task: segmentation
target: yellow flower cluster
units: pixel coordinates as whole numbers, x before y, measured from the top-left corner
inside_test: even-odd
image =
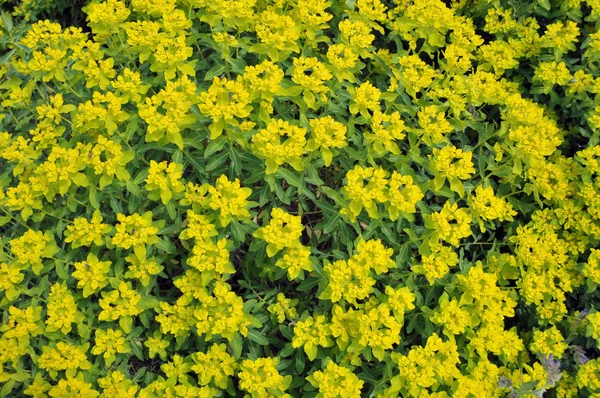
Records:
[[[347,129],[343,124],[337,121],[331,115],[327,115],[320,118],[310,120],[310,127],[312,138],[307,141],[306,148],[307,150],[312,152],[319,149],[324,162],[325,166],[329,166],[331,163],[335,152],[332,149],[345,147],[347,145],[346,141]]]
[[[426,220],[426,226],[434,231],[430,241],[436,243],[440,240],[444,241],[455,247],[459,245],[459,241],[463,238],[472,236],[471,225],[472,217],[467,210],[458,207],[458,204],[454,203],[446,202],[439,212],[429,214]]]
[[[155,244],[158,240],[157,234],[159,229],[153,225],[152,220],[153,212],[147,212],[142,215],[135,213],[129,216],[120,213],[116,215],[118,223],[115,228],[116,232],[112,239],[112,244],[123,249],[129,249],[133,247],[136,256],[140,259],[146,259],[146,246]]]
[[[396,268],[396,263],[389,257],[393,254],[393,249],[389,249],[384,247],[380,240],[364,241],[360,240],[356,248],[356,253],[347,260],[337,260],[332,263],[326,262],[323,268],[324,272],[328,275],[329,282],[327,287],[318,298],[337,302],[343,300],[356,305],[356,300],[362,300],[368,297],[372,291],[375,280],[372,275],[371,270],[378,274],[387,272],[389,268]]]
[[[315,397],[322,398],[342,398],[340,397],[356,398],[360,397],[364,382],[357,377],[350,369],[336,364],[332,361],[329,361],[323,370],[318,370],[306,379],[314,386],[319,388],[319,392]]]
[[[230,81],[226,79],[221,79],[215,76],[212,84],[208,91],[200,94],[198,107],[202,113],[210,116],[213,122],[210,126],[211,135],[211,139],[216,139],[229,124],[237,124],[236,118],[243,118],[247,117],[252,109],[249,105],[249,94],[241,80],[234,81]]]
[[[347,184],[340,191],[349,202],[348,206],[342,209],[341,214],[346,215],[353,221],[361,214],[363,208],[367,210],[369,217],[376,218],[380,215],[377,204],[384,204],[392,221],[396,220],[402,215],[407,217],[416,212],[416,205],[424,196],[423,192],[414,182],[410,175],[403,175],[394,171],[389,179],[386,171],[381,168],[364,168],[360,166],[356,166],[346,174]]]
[[[253,236],[260,239],[264,240],[268,245],[266,250],[269,257],[273,256],[283,249],[292,249],[297,248],[302,245],[299,240],[301,236],[303,228],[300,217],[292,215],[279,208],[274,208],[271,212],[271,218],[268,224],[254,232]]]
[[[73,21],[31,21],[68,10],[44,0],[15,1],[0,19],[0,307],[0,395],[42,397],[289,397],[407,397],[596,396],[600,394],[599,311],[594,307],[600,280],[600,155],[599,0],[540,1],[503,7],[490,0],[348,1],[308,0],[95,0],[83,8],[85,27],[62,27]]]
[[[276,172],[278,167],[286,163],[290,165],[296,170],[303,170],[304,166],[301,158],[306,152],[306,129],[293,125],[287,121],[277,119],[269,122],[267,126],[252,137],[253,147],[253,151],[259,156],[265,160],[267,174],[272,174]],[[283,141],[281,137],[286,137]]]
[[[246,359],[240,365],[240,372],[238,376],[240,380],[240,388],[250,393],[250,397],[255,397],[268,396],[269,391],[273,391],[275,395],[284,398],[290,398],[290,395],[284,393],[291,383],[293,377],[289,376],[281,376],[276,368],[279,361],[278,358],[259,358],[255,360]]]
[[[146,189],[150,190],[148,197],[154,200],[161,199],[162,203],[166,205],[172,198],[174,193],[176,194],[185,190],[184,184],[180,181],[183,170],[183,165],[179,164],[173,162],[169,163],[165,161],[158,163],[151,159],[147,177],[146,180]]]

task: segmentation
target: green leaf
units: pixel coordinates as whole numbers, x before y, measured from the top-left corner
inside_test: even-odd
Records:
[[[224,152],[220,154],[215,156],[210,160],[206,166],[205,170],[207,171],[211,171],[217,168],[223,164],[224,164],[226,159],[228,158],[229,154],[228,152]]]
[[[318,348],[315,344],[311,343],[309,343],[304,346],[304,350],[309,360],[312,361],[316,358],[318,350]]]
[[[140,188],[136,185],[130,180],[129,179],[126,183],[126,188],[130,193],[136,197],[140,197],[141,196],[141,192]]]
[[[243,346],[243,339],[240,333],[236,332],[234,335],[232,342],[231,340],[231,345],[233,353],[233,357],[237,359],[241,357]]]
[[[211,141],[207,146],[204,152],[204,158],[208,159],[211,155],[221,150],[224,146],[226,142],[226,138],[225,136],[221,136]]]
[[[260,345],[269,345],[269,343],[268,339],[255,329],[251,329],[247,331],[249,332],[247,337],[251,340],[259,344]]]
[[[291,185],[300,188],[302,187],[302,182],[300,178],[294,173],[288,169],[280,168],[277,171],[277,175],[278,175],[283,178]]]
[[[538,0],[538,5],[545,9],[545,10],[550,11],[551,7],[550,1],[548,0]]]
[[[130,344],[129,345],[131,349],[131,350],[138,359],[142,361],[144,360],[144,355],[142,349],[138,343],[133,341],[132,341],[128,343]],[[109,365],[107,362],[107,366]]]
[[[327,217],[326,222],[323,226],[323,233],[328,234],[336,229],[337,226],[341,217],[340,216],[337,212],[332,215],[334,216]]]
[[[165,238],[163,239],[159,239],[155,246],[161,250],[167,253],[173,253],[175,249],[174,245],[169,241]]]
[[[319,278],[310,277],[301,282],[296,289],[297,291],[301,292],[310,290],[317,286],[320,281],[320,278]]]
[[[55,261],[55,268],[56,272],[59,277],[60,278],[65,281],[69,279],[70,275],[69,273],[68,266],[63,263],[60,261]]]
[[[232,234],[235,239],[240,242],[244,242],[245,240],[245,231],[243,227],[237,220],[233,219],[231,221],[231,228]]]

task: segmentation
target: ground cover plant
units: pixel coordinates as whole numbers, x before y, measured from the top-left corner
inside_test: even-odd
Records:
[[[0,43],[0,395],[18,397],[600,397],[600,249],[600,72],[600,0],[475,1],[297,0],[150,0],[71,2],[28,1],[3,3]]]

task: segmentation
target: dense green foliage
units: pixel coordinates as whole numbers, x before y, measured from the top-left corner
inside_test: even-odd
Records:
[[[513,1],[257,0],[110,0],[81,3],[38,1],[2,2],[0,53],[0,370],[0,396],[67,397],[457,397],[600,397],[600,249],[600,72],[600,0]]]

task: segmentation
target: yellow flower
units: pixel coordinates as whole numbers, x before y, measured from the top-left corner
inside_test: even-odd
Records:
[[[124,278],[139,280],[143,286],[147,286],[150,282],[152,276],[160,273],[165,268],[157,263],[154,257],[147,259],[140,259],[133,254],[124,258],[129,263],[127,272],[125,273]]]
[[[434,236],[431,240],[435,242],[440,239],[450,244],[455,247],[459,245],[459,240],[472,235],[471,226],[472,216],[464,209],[460,209],[457,204],[451,204],[447,201],[439,212],[431,214],[427,218],[426,226],[434,230]]]
[[[312,261],[310,258],[310,248],[302,245],[298,245],[291,247],[286,247],[282,256],[275,264],[278,268],[287,269],[288,279],[293,280],[299,276],[304,277],[304,271],[312,272],[314,268]]]
[[[142,100],[142,96],[146,94],[151,85],[142,84],[141,74],[139,72],[133,71],[128,68],[125,68],[120,76],[111,82],[111,86],[117,91],[117,95],[122,98],[125,103],[131,101],[135,103],[140,103]]]
[[[145,179],[146,187],[150,192],[147,197],[152,200],[156,200],[160,197],[163,204],[167,205],[172,198],[174,193],[178,193],[184,191],[185,187],[181,181],[183,170],[183,165],[178,163],[163,161],[159,163],[151,159],[147,178]]]
[[[413,266],[412,271],[419,274],[424,274],[430,285],[435,284],[435,279],[441,279],[448,273],[450,268],[458,265],[459,260],[457,255],[450,246],[436,245],[431,248],[432,253],[422,257],[422,265]]]
[[[0,291],[4,292],[6,298],[11,301],[16,299],[20,294],[17,289],[18,285],[22,282],[24,278],[24,274],[22,274],[18,268],[12,267],[5,263],[0,263]]]
[[[340,43],[329,46],[326,56],[328,61],[332,68],[333,75],[340,81],[346,80],[353,83],[357,80],[353,72],[365,64],[359,64],[358,54],[353,51],[350,47]]]
[[[133,151],[123,152],[121,145],[115,141],[109,139],[102,135],[99,135],[96,142],[88,153],[88,158],[89,164],[93,166],[95,175],[101,175],[99,186],[100,190],[111,184],[115,176],[121,181],[126,181],[130,179],[130,175],[125,167],[135,156]]]
[[[233,376],[237,364],[232,356],[227,353],[227,346],[224,344],[213,344],[206,353],[199,352],[190,355],[195,364],[190,368],[193,372],[197,373],[200,384],[204,386],[209,384],[212,381],[218,387],[222,389],[226,389],[231,376]]]
[[[418,55],[406,55],[399,58],[398,61],[400,68],[394,68],[393,71],[394,75],[403,86],[408,94],[415,98],[418,92],[422,90],[430,87],[433,81],[438,75],[435,69],[420,59]]]
[[[276,172],[278,167],[286,163],[291,165],[295,170],[300,171],[304,168],[301,157],[306,153],[306,129],[295,126],[286,121],[279,119],[275,119],[268,123],[266,129],[262,129],[256,134],[252,136],[252,148],[254,153],[265,160],[266,166],[266,174],[272,174]],[[286,137],[286,139],[282,141],[282,137]]]
[[[572,79],[571,74],[564,62],[548,61],[550,62],[542,62],[535,68],[534,73],[533,80],[541,82],[544,84],[544,92],[549,93],[554,85],[559,85],[564,86]]]
[[[594,339],[600,343],[600,312],[593,312],[586,316],[585,320],[587,324],[586,327],[586,336]]]
[[[392,384],[397,383],[403,383],[406,391],[412,396],[418,396],[419,392],[434,385],[439,380],[446,383],[450,382],[461,373],[456,366],[460,361],[456,344],[453,339],[444,343],[437,334],[433,334],[428,338],[425,346],[416,346],[410,349],[406,356],[396,353],[391,354],[392,359],[398,366],[400,370],[400,374],[392,379]]]
[[[487,71],[492,69],[497,76],[502,74],[506,71],[518,67],[519,63],[518,59],[521,55],[516,47],[511,43],[501,40],[495,40],[478,48],[478,56],[481,60],[481,64],[480,68]]]
[[[193,54],[193,49],[186,44],[186,35],[179,35],[172,38],[161,38],[158,42],[152,54],[150,71],[162,73],[168,82],[176,78],[178,70],[182,75],[195,76],[195,66],[196,60],[188,61]]]
[[[23,309],[12,306],[8,307],[8,319],[0,327],[0,331],[5,339],[16,339],[20,344],[29,345],[30,337],[35,337],[42,333],[44,325],[41,319],[42,306],[37,306],[31,305],[28,307]]]
[[[246,66],[244,70],[243,81],[249,91],[250,99],[253,100],[257,98],[271,100],[280,89],[282,81],[285,73],[280,69],[278,65],[268,60],[264,60],[263,62],[255,66]]]
[[[508,138],[512,141],[517,149],[525,156],[540,159],[549,156],[556,151],[557,147],[563,142],[563,134],[558,126],[554,122],[547,122],[537,123],[530,125],[521,125],[510,129]]]
[[[454,129],[450,123],[446,120],[444,111],[440,112],[436,106],[432,105],[421,108],[418,113],[418,122],[422,130],[417,130],[416,133],[421,136],[423,140],[427,145],[431,146],[434,144],[440,144],[446,141],[445,135],[453,131]]]
[[[346,137],[347,131],[347,127],[335,120],[332,116],[327,115],[322,117],[310,120],[311,137],[308,141],[306,147],[307,151],[313,151],[320,150],[320,153],[324,161],[325,166],[329,166],[332,161],[334,153],[331,149],[336,148],[342,148],[347,146]]]
[[[386,351],[393,349],[393,345],[400,343],[400,332],[402,325],[400,321],[404,319],[391,314],[390,306],[387,304],[382,304],[365,310],[364,313],[358,315],[357,319],[359,326],[358,348],[370,347],[374,357],[381,361],[385,358]],[[347,351],[351,352],[355,349],[349,347]]]
[[[551,355],[555,358],[560,359],[563,355],[564,351],[567,349],[568,345],[564,340],[564,338],[559,330],[554,326],[553,326],[543,331],[537,330],[533,331],[533,340],[530,346],[531,351],[548,357]]]
[[[582,272],[584,276],[596,284],[600,284],[600,250],[596,249],[590,249],[590,256],[585,264]]]
[[[300,52],[296,42],[300,36],[299,28],[293,18],[289,15],[278,13],[275,7],[269,7],[258,15],[258,23],[255,27],[257,37],[265,46],[267,51],[272,48],[284,52]],[[276,56],[272,56],[274,52],[270,52],[269,57],[275,62],[284,60]]]
[[[115,360],[117,354],[126,353],[130,352],[131,348],[127,344],[126,339],[122,330],[109,328],[105,330],[97,329],[95,335],[95,345],[90,352],[95,355],[100,355],[105,359],[106,366],[110,366]]]
[[[129,119],[130,115],[120,108],[125,103],[123,99],[110,92],[103,94],[99,92],[94,92],[92,100],[80,103],[78,107],[74,125],[75,129],[80,132],[86,132],[92,129],[99,129],[104,128],[108,135],[112,136],[118,129],[119,125]]]
[[[137,107],[139,115],[148,125],[145,137],[147,142],[160,141],[165,135],[168,142],[176,144],[178,148],[183,149],[183,139],[180,133],[182,129],[195,122],[197,117],[187,111],[197,102],[196,85],[186,75],[175,81],[167,81],[166,87],[157,94],[151,97],[147,97],[144,103],[139,103]]]
[[[74,374],[77,369],[86,370],[91,369],[92,365],[87,359],[86,352],[89,347],[89,343],[79,346],[72,345],[61,341],[57,343],[55,348],[48,346],[42,346],[42,354],[39,358],[39,366],[43,369],[49,372],[52,377],[56,377],[58,371],[66,370],[68,374]]]
[[[42,194],[35,191],[30,183],[25,183],[21,182],[15,187],[9,187],[6,192],[6,197],[4,201],[0,201],[0,203],[8,209],[12,211],[20,210],[21,215],[25,221],[31,217],[34,209],[37,210],[41,209],[43,206],[41,198]]]
[[[487,221],[497,220],[499,221],[512,220],[517,213],[513,208],[511,204],[504,199],[496,197],[491,186],[484,188],[480,185],[479,185],[473,194],[469,195],[468,203],[475,217]],[[482,232],[485,232],[485,228],[482,221],[479,221]]]
[[[241,188],[239,178],[230,182],[226,175],[221,175],[217,180],[214,187],[209,185],[208,192],[210,196],[209,203],[210,208],[219,211],[219,220],[222,227],[227,226],[232,219],[238,219],[249,220],[250,214],[247,208],[250,205],[247,199],[252,193],[251,188]]]
[[[416,205],[423,199],[424,195],[420,187],[413,182],[413,178],[409,175],[402,175],[394,170],[388,182],[388,189],[387,193],[388,199],[388,205],[387,209],[389,213],[390,220],[395,221],[402,215],[412,214],[416,212]]]
[[[303,88],[304,96],[304,100],[308,107],[312,109],[316,109],[315,97],[314,94],[320,94],[321,101],[325,100],[325,94],[330,88],[324,83],[332,79],[333,75],[329,70],[326,64],[321,63],[316,57],[298,57],[293,59],[293,67],[291,67],[292,81]]]
[[[382,0],[358,0],[356,4],[360,15],[371,21],[386,22],[388,18],[387,13],[387,8]]]
[[[131,332],[133,318],[144,312],[145,308],[142,304],[142,296],[135,290],[131,288],[131,283],[120,282],[117,290],[113,290],[109,292],[102,292],[102,297],[99,301],[100,308],[102,309],[98,315],[98,320],[103,321],[112,321],[119,320],[119,324],[125,333]]]
[[[149,358],[154,358],[158,354],[162,360],[166,360],[166,348],[169,348],[170,342],[166,340],[162,339],[161,333],[157,330],[152,337],[148,337],[144,344],[148,349],[149,353]]]
[[[570,20],[565,22],[559,21],[546,26],[546,30],[540,43],[542,47],[548,47],[561,54],[570,51],[576,50],[576,43],[580,34],[580,29],[576,22]]]
[[[154,245],[158,240],[157,234],[159,229],[152,224],[152,212],[148,211],[142,215],[135,213],[129,216],[119,213],[117,217],[116,233],[112,239],[112,244],[118,247],[125,249],[133,248],[136,256],[141,259],[146,259],[146,245]]]
[[[139,12],[147,13],[151,16],[160,16],[164,13],[174,11],[176,0],[132,0],[131,3],[134,11]]]
[[[279,362],[279,358],[259,358],[255,360],[245,359],[240,366],[240,373],[238,374],[239,382],[239,387],[250,394],[254,398],[264,397],[268,395],[269,390],[275,391],[278,397],[285,398],[290,398],[290,395],[284,393],[291,383],[293,376],[281,376],[277,370],[276,367]]]
[[[299,238],[301,237],[303,227],[301,221],[301,217],[292,215],[279,208],[274,208],[271,212],[271,218],[268,224],[257,230],[253,234],[254,237],[261,239],[268,243],[267,250],[267,256],[272,257],[278,252],[285,248],[295,248],[300,246]]]
[[[356,247],[356,252],[352,257],[352,259],[360,264],[364,267],[371,268],[378,275],[385,273],[391,268],[396,268],[396,263],[390,258],[393,254],[393,248],[386,248],[382,243],[380,239],[374,240],[368,240],[366,241],[359,237]]]
[[[47,302],[47,309],[46,332],[53,332],[59,330],[66,335],[72,330],[72,323],[80,324],[84,319],[84,317],[77,309],[77,305],[72,294],[64,283],[60,284],[56,283],[51,287]]]
[[[325,316],[320,314],[314,317],[310,316],[306,319],[297,322],[294,328],[294,336],[292,342],[292,347],[296,348],[303,347],[305,353],[310,361],[312,361],[316,358],[318,346],[327,347],[332,346],[333,342],[330,337],[331,332]]]
[[[581,389],[586,389],[591,392],[600,392],[600,377],[598,376],[600,373],[600,359],[596,358],[598,359],[589,360],[578,369],[576,378],[577,386]]]
[[[104,377],[98,379],[98,384],[103,390],[102,396],[106,398],[117,398],[129,396],[135,396],[140,387],[129,379],[128,380],[120,370],[112,370]]]
[[[197,241],[193,249],[193,256],[189,257],[186,263],[203,273],[203,279],[207,280],[211,278],[215,278],[218,274],[231,274],[235,273],[235,269],[231,263],[230,258],[230,254],[226,247],[227,241],[225,238],[221,238],[216,244],[209,240]]]
[[[343,43],[348,46],[357,53],[361,55],[367,54],[366,50],[370,47],[376,36],[371,33],[372,29],[368,23],[360,19],[355,20],[351,19],[345,19],[338,24],[339,29]]]
[[[364,132],[365,141],[373,150],[376,155],[381,156],[388,151],[394,154],[400,154],[400,149],[395,141],[402,140],[405,136],[404,132],[406,128],[399,112],[395,112],[388,114],[383,113],[375,109],[371,122],[371,128],[372,132]]]
[[[348,215],[351,221],[355,221],[356,217],[360,214],[364,207],[372,218],[378,217],[377,203],[384,203],[387,201],[386,188],[388,182],[387,178],[387,172],[381,167],[376,168],[356,166],[346,174],[347,184],[341,190],[344,197],[350,202],[348,207],[343,209],[340,213]]]
[[[297,298],[292,300],[285,297],[284,293],[277,293],[277,301],[274,303],[269,305],[267,308],[270,313],[276,315],[277,321],[278,323],[282,323],[287,319],[292,320],[298,317],[295,306],[298,302]]]
[[[475,307],[475,311],[479,314],[483,321],[487,321],[491,325],[503,329],[503,317],[510,317],[514,316],[514,309],[517,303],[511,291],[503,290],[497,285],[497,275],[484,272],[482,263],[478,260],[475,265],[471,267],[466,275],[461,274],[457,275],[458,280],[465,294],[465,301]]]
[[[440,149],[434,148],[433,154],[429,156],[431,171],[434,176],[433,184],[436,191],[441,190],[446,180],[449,181],[451,189],[456,192],[461,196],[464,194],[464,186],[461,180],[468,180],[476,171],[472,162],[472,152],[463,152],[460,148],[450,145]]]
[[[440,149],[433,148],[432,164],[432,168],[435,174],[439,174],[449,179],[452,178],[458,178],[464,180],[469,179],[475,172],[472,161],[472,152],[463,152],[462,149],[451,146],[446,146]]]
[[[21,237],[13,239],[9,241],[11,251],[15,258],[16,268],[23,269],[31,268],[33,272],[37,275],[41,273],[43,266],[43,260],[46,258],[51,258],[60,251],[55,242],[53,234],[49,231],[44,232],[40,231],[27,230]]]
[[[321,294],[319,298],[323,300],[330,300],[335,303],[343,299],[349,303],[356,305],[356,300],[362,300],[368,297],[373,290],[375,280],[371,275],[370,270],[371,264],[365,261],[364,257],[359,255],[351,257],[349,260],[339,260],[329,263],[326,259],[323,269],[328,276],[328,284],[325,290]]]
[[[90,22],[91,27],[95,34],[107,35],[118,28],[120,24],[126,21],[131,12],[124,2],[116,0],[108,0],[100,3],[90,3],[85,9]]]
[[[103,288],[108,285],[108,278],[107,274],[111,271],[111,261],[99,262],[97,256],[90,252],[87,257],[86,261],[78,262],[74,264],[75,270],[72,274],[73,277],[78,280],[77,288],[83,288],[83,297],[86,298],[99,291]]]
[[[333,361],[329,360],[324,370],[318,370],[306,378],[314,387],[319,387],[319,393],[315,396],[318,398],[360,398],[362,389],[364,382],[357,377],[351,370],[345,367],[337,365]]]
[[[60,379],[57,385],[53,386],[48,392],[49,397],[67,397],[90,398],[96,398],[100,394],[92,388],[92,384],[85,382],[83,373],[79,372],[75,378],[67,375],[66,379]]]
[[[36,373],[33,382],[22,392],[26,395],[36,398],[44,398],[47,396],[46,392],[51,389],[51,385],[43,378],[41,373]]]
[[[36,110],[41,120],[40,124],[47,125],[59,125],[64,117],[60,114],[71,112],[77,108],[73,105],[69,104],[64,104],[63,94],[57,94],[49,98],[49,104],[43,104],[36,107]]]
[[[351,99],[349,106],[350,113],[354,115],[360,112],[363,117],[370,119],[371,115],[369,111],[375,112],[380,110],[380,102],[381,92],[378,88],[373,86],[370,82],[363,83],[355,89],[353,86],[349,86],[348,91],[350,95]]]
[[[463,333],[467,327],[471,326],[471,315],[467,309],[461,307],[460,303],[456,299],[448,300],[448,296],[445,292],[440,298],[439,303],[439,308],[430,319],[433,323],[441,325],[444,327],[444,332],[450,335],[454,335]]]
[[[194,239],[200,241],[205,240],[205,241],[218,234],[214,224],[212,224],[207,216],[197,214],[192,210],[187,210],[187,227],[180,233],[179,238],[182,240]]]
[[[236,118],[244,118],[248,116],[253,108],[250,105],[250,95],[244,84],[243,79],[232,80],[222,79],[215,76],[211,85],[207,91],[200,94],[198,107],[202,113],[211,117],[213,123],[209,127],[210,133],[210,139],[215,139],[221,135],[223,130],[229,125],[238,125]]]
[[[65,233],[65,242],[72,243],[72,248],[77,248],[83,246],[89,247],[93,244],[97,246],[103,246],[104,242],[104,238],[108,233],[112,231],[112,226],[102,223],[103,219],[101,212],[99,210],[95,210],[90,221],[83,217],[78,217],[74,219],[73,224],[68,225]]]
[[[400,287],[394,288],[391,286],[385,286],[385,293],[387,297],[387,301],[386,302],[394,313],[394,315],[398,321],[403,321],[404,317],[404,313],[415,308],[414,302],[415,300],[415,296],[408,287]]]

